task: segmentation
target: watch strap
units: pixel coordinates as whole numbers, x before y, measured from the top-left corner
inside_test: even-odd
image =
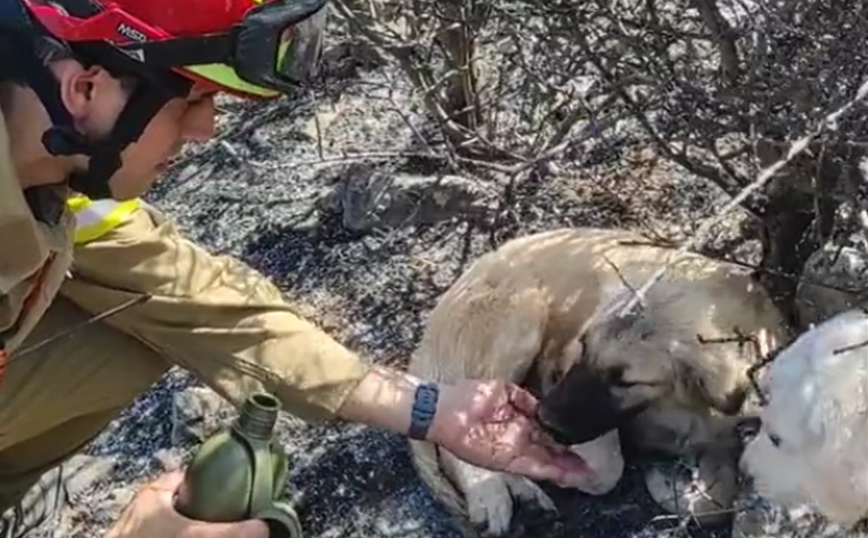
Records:
[[[436,413],[436,409],[439,397],[439,387],[436,383],[430,382],[423,382],[415,389],[414,399],[411,414],[411,420],[409,428],[408,437],[417,440],[425,440]]]

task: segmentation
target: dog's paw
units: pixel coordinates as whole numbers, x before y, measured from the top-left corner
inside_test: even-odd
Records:
[[[737,471],[729,458],[706,455],[692,461],[686,459],[673,463],[660,463],[652,465],[645,473],[646,486],[650,495],[656,503],[669,512],[680,516],[695,518],[700,524],[715,525],[726,520],[730,515],[737,491]]]
[[[526,478],[479,469],[474,475],[473,479],[464,493],[467,503],[469,518],[474,525],[485,529],[490,536],[502,536],[509,531],[514,509],[514,500],[534,504],[540,508],[550,511],[556,510],[554,503],[548,495],[537,485]]]

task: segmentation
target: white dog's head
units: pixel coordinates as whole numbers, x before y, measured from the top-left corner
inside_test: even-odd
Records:
[[[868,516],[868,345],[858,345],[868,342],[868,313],[853,309],[838,315],[800,336],[774,360],[764,381],[768,403],[761,411],[762,427],[758,435],[748,444],[742,457],[741,467],[753,478],[757,491],[769,500],[786,506],[809,505],[832,521],[849,526]]]

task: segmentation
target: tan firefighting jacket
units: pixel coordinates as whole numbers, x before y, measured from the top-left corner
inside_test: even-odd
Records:
[[[2,387],[2,362],[21,344],[56,296],[71,266],[74,243],[91,241],[126,221],[126,216],[137,210],[139,201],[118,202],[111,200],[91,200],[72,193],[65,187],[30,189],[26,198],[12,168],[6,127],[0,112],[0,350],[0,387]],[[353,353],[331,339],[322,331],[294,317],[285,315],[281,318],[286,325],[287,342],[263,344],[263,353],[275,353],[272,364],[285,363],[280,380],[292,389],[294,407],[290,412],[311,408],[318,409],[317,415],[330,416],[355,385],[365,374],[369,366]],[[306,415],[312,417],[316,414],[310,411]]]
[[[39,197],[28,203],[13,170],[9,153],[9,139],[2,113],[0,113],[0,351],[0,361],[18,347],[46,310],[59,289],[71,264],[73,244],[74,216],[63,205],[67,193],[61,187],[41,190]]]

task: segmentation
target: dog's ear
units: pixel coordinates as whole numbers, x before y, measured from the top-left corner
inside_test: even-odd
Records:
[[[741,385],[731,386],[727,383],[726,377],[712,368],[707,367],[691,357],[681,357],[675,361],[675,382],[676,390],[681,392],[682,396],[685,400],[695,402],[709,406],[726,415],[732,415],[738,413],[747,398],[747,388]]]

